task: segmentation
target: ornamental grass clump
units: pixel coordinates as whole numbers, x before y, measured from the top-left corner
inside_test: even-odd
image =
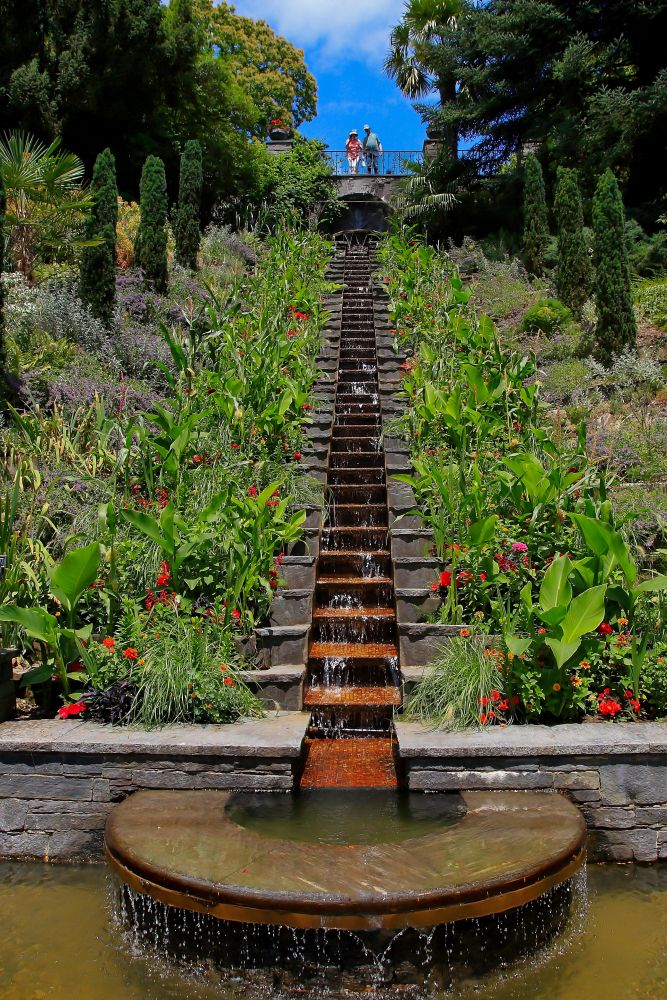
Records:
[[[482,727],[492,723],[501,723],[510,717],[511,701],[503,696],[504,684],[499,658],[492,654],[485,639],[479,637],[466,639],[453,639],[443,648],[409,697],[405,707],[406,718],[439,728],[454,730]]]

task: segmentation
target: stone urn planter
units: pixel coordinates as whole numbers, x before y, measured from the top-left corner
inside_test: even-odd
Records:
[[[444,135],[444,130],[439,126],[433,124],[426,127],[426,134],[429,140],[439,140],[443,139]]]
[[[0,722],[13,718],[16,710],[16,699],[15,686],[13,678],[13,659],[19,655],[19,650],[15,648],[1,648],[0,653]]]
[[[268,132],[269,139],[273,142],[285,142],[291,139],[293,134],[290,128],[283,126],[277,126],[271,125]]]

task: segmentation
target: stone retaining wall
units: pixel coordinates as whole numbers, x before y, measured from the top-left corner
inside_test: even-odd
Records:
[[[91,723],[67,722],[17,722],[0,725],[0,858],[25,858],[55,861],[100,860],[105,821],[113,806],[138,789],[226,789],[291,790],[300,771],[302,746],[309,716],[298,713],[283,713],[278,716],[226,726],[175,726],[152,732],[117,730]]]
[[[494,789],[551,791],[565,794],[581,809],[589,828],[589,859],[596,861],[627,861],[650,862],[667,859],[667,725],[659,723],[595,724],[494,728],[478,733],[453,734],[428,730],[418,724],[398,722],[397,727],[400,760],[410,789],[428,791]]]

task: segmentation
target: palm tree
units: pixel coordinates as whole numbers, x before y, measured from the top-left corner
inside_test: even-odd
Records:
[[[393,29],[390,39],[391,48],[384,65],[385,70],[406,97],[416,99],[437,90],[442,106],[456,99],[456,78],[454,67],[449,65],[444,48],[447,39],[456,28],[459,19],[465,11],[466,0],[407,0],[401,22]],[[447,145],[453,158],[458,156],[458,136],[455,129],[451,129],[446,139]]]
[[[27,133],[17,132],[5,136],[0,142],[0,185],[4,188],[6,203],[5,223],[8,237],[10,258],[14,267],[30,277],[38,257],[42,252],[54,260],[68,260],[75,249],[87,244],[79,238],[87,215],[92,205],[92,198],[83,190],[84,164],[77,156],[60,150],[60,139],[47,146]]]

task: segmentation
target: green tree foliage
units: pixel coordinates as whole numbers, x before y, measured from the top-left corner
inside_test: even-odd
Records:
[[[275,34],[264,20],[257,21],[236,14],[233,6],[224,2],[216,4],[213,0],[198,0],[201,25],[207,39],[209,53],[229,66],[234,75],[242,79],[244,88],[257,110],[256,135],[263,137],[270,122],[279,118],[287,125],[297,126],[314,118],[316,113],[317,87],[315,79],[307,69],[302,51],[297,49],[287,40]]]
[[[193,269],[197,267],[197,256],[201,237],[200,226],[201,202],[203,177],[201,147],[197,141],[190,141],[186,145],[181,158],[181,164],[178,206],[174,226],[174,232],[176,244],[175,251],[176,260],[181,266]]]
[[[146,281],[154,287],[156,291],[166,292],[168,283],[166,222],[168,206],[165,170],[163,160],[154,156],[148,156],[142,172],[140,201],[141,217],[135,245],[135,260],[143,271]]]
[[[667,17],[667,0],[585,0],[575,3],[558,0],[490,0],[482,4],[469,1],[458,18],[439,24],[431,42],[441,48],[457,79],[456,100],[444,100],[436,117],[441,126],[452,129],[474,146],[470,170],[497,170],[524,147],[534,145],[546,153],[541,158],[545,167],[577,165],[585,192],[592,193],[597,177],[608,167],[615,169],[631,205],[645,205],[654,218],[667,187],[663,158],[655,153],[667,144],[667,73],[661,39]]]
[[[101,243],[83,249],[80,270],[80,290],[82,298],[88,304],[95,315],[108,325],[112,317],[115,294],[115,263],[116,229],[118,214],[118,195],[114,156],[107,148],[98,156],[93,173],[91,188],[94,204],[86,226],[86,235],[89,240],[101,239]]]
[[[0,282],[0,405],[1,407],[5,394],[6,364],[5,351],[4,299],[4,292],[1,279]],[[5,198],[1,174],[0,176],[0,278],[4,270],[4,230]]]
[[[591,269],[588,247],[584,229],[584,221],[581,195],[576,170],[560,167],[557,174],[557,184],[554,208],[558,235],[558,260],[556,276],[556,285],[559,297],[576,314],[580,314],[583,306],[589,295],[591,279]]]
[[[618,355],[627,349],[634,350],[636,346],[636,323],[633,306],[626,242],[624,208],[620,190],[612,170],[607,170],[601,177],[596,188],[593,204],[595,279],[595,295],[598,317],[596,333],[596,354],[605,365],[610,366]]]
[[[544,272],[544,256],[546,244],[549,237],[548,215],[544,179],[541,164],[535,155],[530,154],[526,157],[524,188],[524,248],[525,264],[528,272],[536,276],[542,276]]]
[[[202,147],[204,164],[203,215],[207,216],[213,204],[259,190],[261,153],[248,137],[264,138],[269,121],[277,117],[295,125],[313,119],[316,109],[316,82],[305,66],[303,53],[274,33],[266,23],[237,15],[229,4],[199,0],[0,0],[0,132],[15,129],[31,132],[48,143],[57,135],[68,148],[75,149],[90,171],[100,150],[108,145],[116,156],[119,186],[126,197],[137,197],[139,176],[147,154],[161,156],[171,182],[176,179],[180,154],[187,140],[197,139]]]
[[[458,75],[455,56],[451,40],[456,31],[459,19],[466,9],[465,0],[410,0],[406,4],[401,22],[391,32],[390,51],[385,61],[385,72],[394,79],[404,95],[413,99],[437,93],[441,106],[453,104],[457,98],[457,83]],[[446,128],[446,145],[451,156],[456,158],[458,150],[458,127],[450,123]]]
[[[165,25],[166,16],[159,0],[107,0],[103,3],[91,3],[86,0],[26,0],[5,0],[12,29],[6,43],[8,61],[3,63],[8,99],[6,104],[0,101],[0,128],[33,126],[38,112],[43,119],[37,135],[48,140],[56,133],[91,166],[99,150],[108,145],[118,154],[120,173],[124,181],[135,177],[148,144],[159,142],[165,82],[171,75]],[[3,36],[7,38],[6,23],[3,15]],[[24,11],[27,4],[31,9],[30,16]]]
[[[284,224],[299,225],[317,220],[328,221],[336,216],[339,207],[331,175],[331,167],[326,154],[326,148],[322,143],[297,136],[291,153],[276,155],[263,152],[260,168],[259,190],[243,200],[242,211],[248,223],[259,222],[273,230]]]
[[[81,246],[81,236],[92,202],[88,193],[83,189],[84,165],[76,155],[61,150],[59,139],[47,146],[29,135],[19,132],[0,138],[0,178],[5,191],[7,239],[12,266],[30,278],[36,263],[42,261],[76,262]]]

